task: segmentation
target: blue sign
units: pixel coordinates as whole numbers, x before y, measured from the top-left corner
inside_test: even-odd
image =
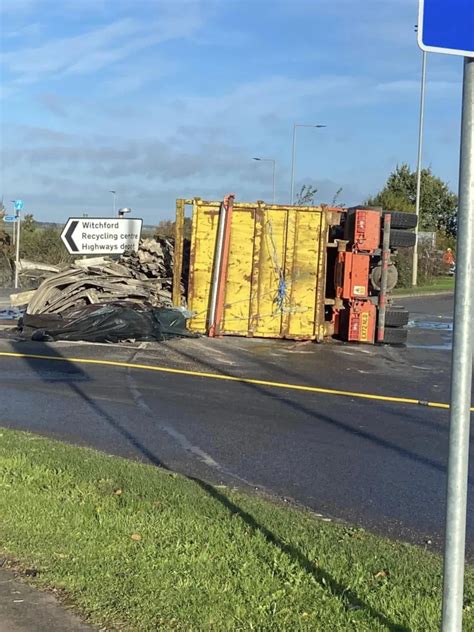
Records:
[[[15,200],[14,205],[15,210],[17,210],[18,211],[23,209],[24,204],[22,200]]]
[[[17,221],[17,217],[12,215],[6,215],[3,217],[3,221],[6,222],[13,222]]]
[[[428,52],[433,52],[474,57],[474,0],[420,0],[419,9],[418,36],[418,43],[421,49]]]

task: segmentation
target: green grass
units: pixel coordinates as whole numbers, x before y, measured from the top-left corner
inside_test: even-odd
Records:
[[[424,285],[420,285],[414,288],[413,287],[403,288],[396,288],[393,292],[394,295],[410,295],[454,291],[454,277],[437,277],[432,283]]]
[[[438,629],[440,608],[441,558],[417,547],[389,541],[353,527],[326,522],[307,512],[223,487],[212,487],[153,467],[54,442],[33,435],[0,429],[0,548],[23,567],[38,569],[37,577],[28,579],[38,586],[59,589],[89,620],[121,629],[147,631],[165,630],[194,631],[352,631],[407,630],[425,632]],[[467,570],[465,604],[465,630],[474,630],[474,574],[472,566]]]

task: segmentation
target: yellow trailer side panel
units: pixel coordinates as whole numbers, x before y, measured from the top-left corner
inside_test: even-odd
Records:
[[[226,272],[224,315],[221,330],[223,334],[310,339],[322,339],[324,332],[325,265],[327,234],[327,221],[324,209],[317,207],[295,207],[271,206],[233,203],[228,264]],[[193,223],[188,301],[190,310],[198,313],[190,322],[191,330],[205,332],[209,307],[219,218],[219,203],[196,200],[193,206]]]
[[[232,214],[229,255],[229,262],[225,290],[225,305],[223,323],[221,330],[223,334],[248,335],[249,310],[252,280],[252,259],[254,243],[255,215],[255,209],[244,209]]]
[[[193,205],[189,282],[188,289],[188,303],[191,311],[196,312],[196,316],[189,321],[189,328],[194,331],[202,333],[206,332],[214,258],[215,252],[219,212],[219,207],[211,207],[196,200]]]
[[[253,325],[252,334],[261,337],[281,337],[282,312],[278,305],[278,296],[280,281],[283,277],[283,265],[285,254],[287,213],[276,210],[265,209],[262,205],[257,218],[258,229],[255,240],[254,265],[253,269],[255,280],[252,287],[252,313],[251,318]]]
[[[320,239],[323,217],[322,213],[291,211],[294,228],[294,242],[287,247],[287,270],[292,272],[287,276],[290,285],[287,291],[289,295],[287,312],[288,316],[285,329],[285,335],[291,338],[305,337],[309,335],[317,337],[317,324],[321,315],[317,305],[318,291],[324,284],[324,278],[322,274],[324,267],[319,264],[325,259],[325,249],[321,253],[320,246]]]

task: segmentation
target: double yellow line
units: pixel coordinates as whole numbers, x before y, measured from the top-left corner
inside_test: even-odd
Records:
[[[440,409],[449,409],[449,404],[441,402],[436,402],[411,398],[375,394],[295,384],[212,373],[144,364],[107,360],[58,356],[10,352],[0,352],[0,357],[5,357],[63,362],[125,368],[209,379],[288,390],[354,398],[359,399],[429,407]],[[469,410],[474,413],[474,406]]]

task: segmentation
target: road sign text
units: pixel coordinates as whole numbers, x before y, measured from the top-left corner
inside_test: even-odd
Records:
[[[142,220],[138,219],[124,218],[109,220],[101,218],[70,218],[63,230],[61,237],[70,254],[119,254],[124,252],[126,248],[138,249],[141,234]]]

